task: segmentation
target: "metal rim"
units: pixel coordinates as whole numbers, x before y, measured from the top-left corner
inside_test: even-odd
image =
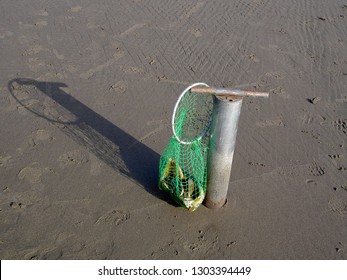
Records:
[[[210,126],[210,119],[209,124],[205,130],[197,137],[192,141],[188,142],[180,140],[176,133],[175,128],[174,122],[177,109],[180,102],[184,95],[190,91],[190,89],[196,86],[204,86],[209,87],[207,84],[200,82],[197,83],[195,83],[189,86],[182,92],[177,101],[174,108],[172,117],[172,121],[171,121],[173,133],[176,139],[179,143],[187,145],[188,144],[192,144],[194,141],[199,140],[205,136]]]

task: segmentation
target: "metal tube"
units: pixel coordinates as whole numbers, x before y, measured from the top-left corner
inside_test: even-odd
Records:
[[[220,208],[225,204],[226,200],[234,151],[238,125],[242,102],[242,98],[233,98],[232,100],[225,98],[214,96],[214,103],[211,128],[210,140],[207,164],[207,191],[204,203],[208,208]]]
[[[211,87],[199,86],[195,86],[190,89],[192,93],[209,94],[213,94],[219,96],[236,96],[245,97],[243,96],[252,97],[269,97],[269,92],[253,91],[237,89],[219,88]]]

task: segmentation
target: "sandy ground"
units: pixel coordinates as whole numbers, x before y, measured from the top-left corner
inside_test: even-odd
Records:
[[[346,152],[347,116],[347,2],[336,0],[288,0],[180,1],[34,0],[17,1],[1,0],[0,9],[0,259],[347,259],[347,156]],[[203,206],[193,213],[175,205],[157,188],[158,160],[171,135],[170,120],[174,104],[182,89],[198,80],[216,86],[230,87],[234,86],[271,91],[270,99],[244,99],[228,196],[228,204],[220,210],[210,210]]]

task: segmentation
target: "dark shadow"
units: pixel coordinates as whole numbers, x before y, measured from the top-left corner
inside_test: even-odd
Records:
[[[69,137],[95,155],[109,166],[141,185],[150,193],[166,201],[171,203],[167,195],[159,190],[157,185],[158,179],[158,166],[160,155],[152,150],[118,127],[77,100],[62,89],[68,85],[55,82],[42,82],[29,79],[20,78],[12,80],[8,83],[8,89],[15,100],[22,106],[37,116],[46,120],[58,128]]]

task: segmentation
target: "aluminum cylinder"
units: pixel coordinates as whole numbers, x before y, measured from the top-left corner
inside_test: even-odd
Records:
[[[212,119],[210,134],[210,139],[207,163],[207,191],[204,205],[209,208],[221,208],[226,202],[232,164],[236,140],[239,119],[242,103],[242,98],[238,97],[228,98],[223,98],[214,96],[214,101]]]

